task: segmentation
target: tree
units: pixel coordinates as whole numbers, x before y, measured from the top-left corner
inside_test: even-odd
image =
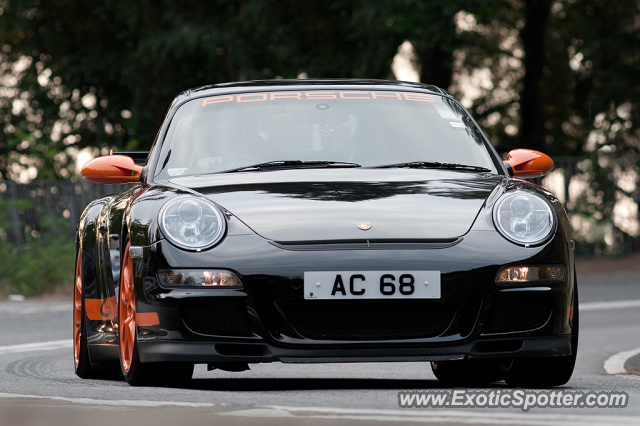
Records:
[[[541,149],[553,155],[581,155],[592,129],[590,98],[615,99],[616,105],[630,103],[634,115],[638,86],[638,2],[623,0],[614,3],[601,0],[500,0],[452,1],[422,0],[333,0],[322,2],[307,0],[217,0],[210,2],[161,0],[82,2],[78,0],[51,0],[44,5],[35,0],[0,0],[0,113],[4,127],[0,135],[0,174],[3,179],[12,178],[29,164],[38,169],[38,178],[66,177],[74,169],[70,158],[79,149],[148,149],[174,95],[187,88],[228,81],[282,77],[291,79],[301,74],[321,78],[392,78],[390,66],[399,45],[408,40],[413,44],[422,81],[449,89],[465,100],[501,152],[520,146]],[[468,86],[478,92],[469,96]]]
[[[3,179],[15,178],[17,171],[31,164],[38,168],[38,178],[67,177],[73,170],[71,155],[83,148],[148,149],[173,97],[182,90],[207,84],[239,80],[281,77],[294,78],[302,72],[314,77],[352,77],[389,78],[390,65],[398,45],[386,41],[387,28],[382,10],[368,0],[319,2],[307,0],[297,1],[219,0],[207,3],[191,0],[178,1],[136,1],[108,0],[99,3],[74,0],[53,0],[44,4],[31,0],[15,0],[1,3],[0,39],[3,50],[1,74],[7,95],[0,103],[0,113],[4,120],[4,132],[0,134],[0,173]]]
[[[525,23],[521,33],[521,37],[524,53],[524,74],[521,95],[521,121],[520,136],[521,146],[540,151],[544,151],[544,138],[545,134],[544,117],[542,110],[542,87],[543,74],[547,59],[545,52],[545,37],[551,10],[552,0],[524,0],[523,15]]]

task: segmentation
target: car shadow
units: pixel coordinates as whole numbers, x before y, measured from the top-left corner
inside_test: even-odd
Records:
[[[440,389],[452,389],[435,380],[386,379],[322,378],[225,378],[207,379],[193,379],[187,384],[180,387],[186,389],[209,391],[241,391],[245,392],[264,391],[295,391],[318,390],[417,390]],[[490,383],[476,386],[478,389],[497,388],[505,388],[505,383]],[[469,386],[465,388],[475,388]]]

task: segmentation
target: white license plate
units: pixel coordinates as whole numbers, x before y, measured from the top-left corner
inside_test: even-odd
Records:
[[[333,300],[350,299],[436,299],[441,298],[440,271],[336,271],[332,272],[320,271],[304,272],[304,299],[329,299]]]

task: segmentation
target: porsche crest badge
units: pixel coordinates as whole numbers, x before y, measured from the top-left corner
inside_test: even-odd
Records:
[[[370,229],[371,229],[372,226],[371,223],[363,222],[359,223],[357,223],[357,227],[362,230],[366,231]]]

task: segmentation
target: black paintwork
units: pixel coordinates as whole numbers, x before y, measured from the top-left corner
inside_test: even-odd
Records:
[[[502,178],[498,175],[450,171],[403,169],[314,169],[261,172],[238,175],[215,174],[199,177],[187,177],[170,180],[173,184],[190,188],[218,203],[246,223],[259,235],[272,241],[306,241],[352,239],[428,239],[453,238],[466,234],[484,201]],[[365,233],[353,225],[359,222],[370,222],[374,226]]]
[[[200,97],[237,92],[308,89],[319,86],[329,89],[402,90],[450,95],[433,86],[368,80],[287,81],[253,82],[208,86],[184,92],[174,100],[147,160],[141,184],[121,193],[94,201],[85,209],[78,227],[78,242],[82,257],[85,298],[107,299],[118,295],[119,283],[112,273],[110,250],[122,250],[127,241],[144,248],[144,258],[134,260],[137,311],[158,313],[161,325],[139,329],[141,361],[219,362],[233,360],[260,362],[279,360],[290,362],[352,360],[451,359],[463,356],[486,357],[569,355],[571,324],[566,313],[573,300],[573,253],[569,250],[570,226],[562,206],[551,193],[526,181],[509,178],[498,156],[485,138],[485,142],[500,174],[428,169],[296,169],[180,177],[165,181],[153,180],[160,145],[173,114],[184,102]],[[457,303],[457,313],[445,332],[433,338],[391,341],[333,341],[306,339],[287,323],[281,308],[288,303],[303,301],[301,278],[306,270],[440,270],[442,274],[442,300]],[[185,194],[206,197],[218,204],[227,215],[227,234],[217,246],[201,252],[190,252],[175,247],[164,238],[156,223],[159,210],[167,200]],[[554,207],[558,221],[555,235],[548,241],[532,248],[509,243],[493,226],[492,206],[503,193],[517,189],[532,191],[546,198]],[[482,329],[495,293],[512,292],[543,292],[551,296],[553,309],[548,321],[540,328],[523,332],[486,335]],[[179,315],[181,301],[196,297],[232,298],[245,304],[252,328],[252,336],[206,336],[190,331]],[[177,268],[220,268],[235,271],[245,286],[240,290],[162,288],[155,277],[158,269]],[[564,264],[569,272],[565,283],[507,288],[494,285],[498,269],[511,264]],[[117,357],[117,317],[88,323],[91,360],[101,361]],[[356,222],[370,222],[374,226],[367,232],[356,229]]]

